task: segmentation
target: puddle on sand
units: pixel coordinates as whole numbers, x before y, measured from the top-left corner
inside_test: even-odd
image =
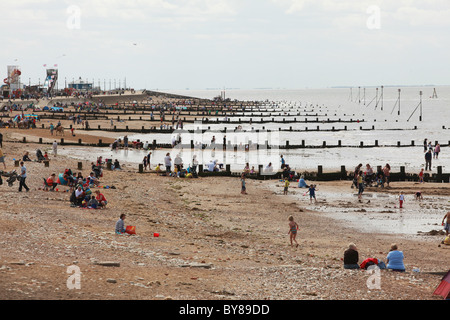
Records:
[[[409,237],[420,235],[418,232],[425,233],[434,230],[442,230],[443,228],[440,224],[444,215],[450,208],[449,203],[450,197],[440,197],[429,199],[425,196],[423,201],[416,201],[413,195],[407,195],[402,209],[399,208],[397,197],[394,195],[371,193],[368,192],[363,195],[362,203],[358,202],[356,190],[349,187],[349,192],[336,192],[328,190],[321,190],[320,185],[316,193],[317,203],[310,203],[309,195],[303,196],[307,189],[290,188],[290,192],[298,201],[298,205],[303,208],[319,212],[323,215],[340,222],[346,226],[353,228],[365,233],[374,233],[401,234]],[[281,194],[281,187],[271,186],[271,190]]]

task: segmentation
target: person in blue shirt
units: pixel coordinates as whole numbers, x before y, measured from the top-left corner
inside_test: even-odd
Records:
[[[299,180],[298,187],[301,188],[309,188],[309,187],[306,183],[304,179],[304,176],[302,175]]]
[[[403,262],[404,258],[404,255],[402,251],[398,251],[398,246],[395,244],[391,244],[391,249],[389,253],[386,258],[387,262],[387,269],[392,269],[390,270],[403,272],[405,271],[405,267]]]

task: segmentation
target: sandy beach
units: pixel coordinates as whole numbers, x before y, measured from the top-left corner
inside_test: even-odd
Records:
[[[58,145],[58,157],[53,156],[50,143],[61,138],[52,135],[39,124],[35,130],[3,129],[3,151],[6,156],[7,171],[15,169],[13,159],[20,159],[26,150],[35,160],[35,150],[49,151],[50,167],[35,161],[27,162],[29,193],[18,193],[18,183],[9,188],[4,177],[1,189],[0,234],[0,298],[11,300],[25,299],[192,300],[441,300],[432,294],[450,263],[449,246],[443,245],[442,217],[450,208],[450,186],[440,183],[394,182],[387,189],[367,188],[360,203],[350,181],[318,182],[317,202],[310,203],[308,196],[292,182],[288,195],[283,195],[282,181],[247,179],[248,196],[240,194],[240,179],[231,177],[212,177],[193,179],[172,178],[148,172],[138,173],[138,164],[121,160],[123,171],[104,171],[99,188],[108,201],[107,209],[95,210],[70,207],[68,188],[60,185],[58,192],[41,191],[44,178],[69,168],[86,176],[91,172],[90,163],[96,161],[96,148]],[[359,248],[360,263],[369,258],[375,258],[385,261],[392,243],[396,243],[405,255],[405,273],[380,270],[381,287],[373,290],[368,285],[370,275],[364,270],[344,270],[342,257],[350,242]],[[99,139],[108,144],[124,134],[102,131],[76,131],[74,137],[68,129],[63,139],[67,142],[97,143]],[[127,214],[125,225],[136,226],[137,234],[130,236],[116,235],[113,229],[121,213]],[[289,246],[288,219],[291,214],[299,225],[298,248]],[[81,273],[80,289],[68,289],[69,268],[76,266]],[[407,197],[404,209],[397,209],[397,196],[402,190]],[[91,121],[91,127],[111,127],[108,120]],[[419,187],[425,199],[418,203],[412,197]],[[140,128],[144,122],[129,121],[130,128]],[[164,159],[152,159],[152,168]],[[84,170],[76,170],[81,161]],[[47,144],[37,144],[40,137]],[[66,129],[71,121],[63,120]]]
[[[227,177],[188,179],[168,178],[149,173],[138,174],[136,168],[125,166],[123,171],[106,171],[100,183],[116,189],[101,189],[109,203],[105,210],[92,210],[69,207],[69,195],[62,186],[57,193],[39,190],[43,178],[69,167],[76,171],[78,160],[52,155],[49,168],[38,162],[27,163],[31,193],[17,193],[17,184],[12,187],[2,184],[0,267],[2,278],[0,289],[2,299],[57,299],[236,300],[260,300],[323,299],[327,300],[394,299],[441,299],[432,295],[449,263],[449,246],[440,245],[443,235],[412,235],[366,232],[340,222],[318,208],[312,208],[308,200],[298,198],[299,191],[292,187],[289,196],[283,196],[277,181],[247,180],[248,195],[240,195],[240,179]],[[364,270],[344,270],[341,258],[349,242],[354,242],[359,249],[360,259],[373,258],[384,260],[392,243],[397,243],[405,255],[405,274],[381,270],[381,290],[370,290],[367,286],[368,274]],[[449,195],[449,189],[439,184],[427,184],[423,205],[437,205],[443,216],[449,206],[447,201],[435,201],[433,195]],[[123,236],[114,234],[114,225],[121,213],[127,214],[126,223],[137,227],[137,235]],[[7,156],[8,170],[13,169],[12,157],[18,158],[25,148],[34,149],[37,145],[6,144],[3,149]],[[67,289],[67,267],[77,265],[82,272],[80,289]],[[353,211],[371,208],[376,211],[394,210],[358,202],[355,196],[353,201],[337,203],[337,207]],[[293,215],[300,226],[298,237],[299,248],[289,247],[288,215]],[[350,193],[349,181],[321,183],[321,189]],[[397,194],[399,189],[416,188],[410,183],[396,183],[383,194]],[[89,161],[84,161],[82,174],[89,174]],[[323,206],[328,200],[318,193],[318,202]],[[118,267],[103,266],[101,262],[114,262]],[[437,220],[434,230],[442,230]],[[417,267],[421,272],[412,272]]]

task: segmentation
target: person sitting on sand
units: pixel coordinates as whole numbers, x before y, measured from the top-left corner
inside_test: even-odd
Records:
[[[32,161],[29,157],[29,152],[25,152],[23,156],[22,161]]]
[[[85,197],[85,193],[83,189],[82,190],[82,186],[78,186],[74,193],[75,193],[75,199],[74,204],[78,206],[81,206],[82,202],[83,201]]]
[[[344,260],[343,258],[344,264],[344,269],[360,269],[360,267],[358,263],[359,261],[359,256],[356,245],[354,243],[350,243],[347,250],[344,253]]]
[[[301,188],[309,188],[309,187],[306,183],[304,179],[304,176],[302,175],[299,180],[298,187]]]
[[[266,166],[265,171],[267,173],[272,173],[273,171],[273,167],[271,162]]]
[[[113,165],[114,166],[114,170],[122,170],[121,167],[121,166],[118,160],[116,158]]]
[[[104,195],[98,190],[95,191],[96,197],[97,202],[98,200],[98,205],[102,208],[106,208],[107,203],[108,203]]]
[[[398,248],[397,244],[392,244],[391,247],[390,251],[386,258],[387,264],[387,268],[392,270],[395,271],[403,272],[405,271],[405,267],[403,262],[404,258],[404,256],[403,252],[398,250]]]
[[[46,188],[47,190],[50,186],[51,187],[50,191],[54,191],[57,185],[58,185],[56,175],[54,172],[46,181]]]
[[[100,181],[95,176],[94,172],[91,172],[89,177],[86,179],[89,181],[89,185],[99,186],[100,185]]]
[[[98,209],[97,208],[99,205],[99,203],[95,197],[96,196],[91,196],[91,198],[87,204],[87,207],[94,209]]]
[[[119,220],[116,222],[115,229],[116,234],[125,234],[126,229],[124,223],[124,219],[125,221],[126,216],[125,214],[121,214]]]

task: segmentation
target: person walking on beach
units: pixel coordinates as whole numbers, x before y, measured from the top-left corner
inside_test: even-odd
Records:
[[[308,192],[310,196],[310,202],[312,205],[312,199],[314,198],[315,203],[317,203],[315,192],[317,191],[316,186],[315,184],[311,184],[307,192],[306,191],[306,195]]]
[[[54,156],[56,157],[57,155],[57,145],[58,145],[56,141],[56,139],[53,143],[52,147]]]
[[[286,176],[284,183],[284,195],[287,195],[288,194],[288,190],[290,182],[289,181],[287,177]]]
[[[147,170],[147,165],[148,165],[147,161],[147,157],[145,155],[143,159],[143,164],[144,170]]]
[[[50,123],[50,128],[49,126],[50,130],[50,134],[53,135],[54,130],[54,126],[53,123]]]
[[[403,208],[403,204],[405,200],[405,195],[404,197],[403,191],[402,191],[399,196],[399,207],[400,209]]]
[[[353,182],[356,188],[357,186],[357,189],[359,185],[358,182],[358,178],[360,174],[361,173],[362,173],[361,167],[364,165],[361,163],[356,167],[355,166],[354,174],[354,178]]]
[[[387,187],[389,187],[389,183],[390,173],[391,168],[389,164],[387,163],[383,169],[383,173],[385,180],[386,185],[387,183]]]
[[[442,226],[444,226],[444,230],[445,230],[447,236],[449,235],[450,231],[450,211],[448,212],[447,212],[445,216],[443,218],[442,222]],[[445,223],[444,225],[444,221],[446,221]]]
[[[6,169],[5,157],[1,147],[0,148],[0,163],[4,163],[3,164],[5,171]]]
[[[429,170],[431,171],[432,158],[432,154],[431,149],[430,150],[429,149],[427,153],[426,151],[425,158],[425,162],[426,162],[425,166],[425,170]]]
[[[147,165],[149,169],[150,170],[151,170],[151,166],[150,162],[151,154],[153,153],[149,152],[147,156]]]
[[[419,175],[419,183],[423,183],[424,181],[424,168],[422,168],[421,171],[420,170],[418,177]]]
[[[22,188],[25,188],[28,193],[30,189],[29,188],[26,184],[27,173],[27,169],[25,166],[23,160],[20,164],[21,168],[20,167],[21,172],[20,177],[19,190],[17,191],[22,192]]]
[[[126,135],[123,140],[124,142],[124,146],[125,150],[128,150],[128,136]]]
[[[295,242],[297,248],[299,245],[297,241],[296,242],[296,237],[299,227],[297,223],[294,220],[293,216],[289,216],[288,221],[289,219],[289,230],[288,234],[290,235],[290,243],[291,247],[293,246],[293,242]]]
[[[440,151],[440,145],[441,144],[437,143],[434,150],[434,159],[438,159],[438,158]]]
[[[166,168],[166,175],[170,175],[171,171],[171,160],[172,160],[170,156],[170,153],[167,153],[164,159],[164,163]]]
[[[284,160],[283,155],[279,156],[281,157],[280,162],[281,160],[281,169],[284,169],[285,165],[285,158]]]
[[[357,178],[358,192],[358,197],[360,203],[361,201],[363,192],[364,192],[363,174],[362,170],[361,172],[360,170]]]
[[[4,134],[0,133],[0,148],[3,148],[3,135]]]
[[[427,145],[428,147],[427,139],[425,139],[424,142],[424,153],[427,152]]]
[[[241,175],[241,194],[247,194],[246,190],[245,175],[243,172]]]

